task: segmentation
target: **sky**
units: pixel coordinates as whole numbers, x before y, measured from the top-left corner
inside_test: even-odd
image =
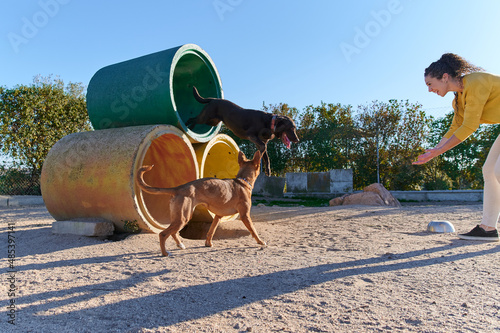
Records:
[[[373,101],[404,100],[421,104],[428,115],[440,118],[451,111],[452,93],[442,98],[428,91],[424,83],[424,69],[446,52],[456,53],[492,73],[500,74],[500,19],[500,1],[430,0],[380,0],[373,1],[301,0],[146,0],[142,1],[122,0],[0,0],[0,86],[12,88],[19,84],[30,85],[37,74],[58,76],[65,82],[81,82],[85,87],[100,68],[123,61],[190,43],[200,46],[212,59],[219,73],[225,98],[245,108],[261,109],[263,105],[286,103],[301,110],[310,105],[318,105],[322,102],[356,106],[369,104]]]

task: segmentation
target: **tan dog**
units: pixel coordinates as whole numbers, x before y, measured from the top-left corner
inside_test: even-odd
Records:
[[[240,168],[236,178],[232,179],[203,178],[172,188],[157,188],[146,184],[143,178],[144,173],[152,169],[152,166],[142,166],[137,173],[137,181],[143,191],[153,194],[164,194],[173,195],[170,202],[171,224],[159,234],[161,251],[163,256],[168,256],[165,246],[166,240],[170,235],[181,249],[185,248],[179,237],[179,232],[189,221],[192,217],[194,209],[199,204],[205,205],[215,216],[207,235],[205,245],[211,247],[214,233],[222,217],[239,213],[242,221],[258,244],[265,245],[267,244],[258,237],[250,217],[252,188],[260,171],[261,152],[257,151],[251,161],[247,159],[241,150],[238,156],[238,161]]]

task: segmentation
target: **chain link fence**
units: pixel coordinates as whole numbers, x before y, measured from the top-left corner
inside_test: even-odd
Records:
[[[25,169],[14,167],[7,168],[9,167],[0,166],[0,195],[41,195],[40,184],[40,173],[33,173],[30,171]]]

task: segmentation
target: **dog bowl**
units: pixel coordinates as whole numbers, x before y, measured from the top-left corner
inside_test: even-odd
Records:
[[[455,232],[455,229],[453,225],[448,221],[432,221],[428,224],[427,229],[427,231],[432,232],[442,233],[446,233]]]

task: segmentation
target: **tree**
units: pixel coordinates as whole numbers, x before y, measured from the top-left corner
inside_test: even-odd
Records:
[[[391,190],[399,189],[404,190],[418,189],[419,185],[423,179],[425,169],[412,165],[413,161],[418,154],[423,152],[423,148],[431,119],[427,117],[420,104],[414,104],[404,101],[391,100],[387,103],[375,101],[370,105],[358,107],[359,113],[356,119],[358,127],[365,137],[360,141],[355,159],[356,164],[355,173],[355,188],[361,188],[377,181],[377,172],[380,172],[380,182],[387,188]]]
[[[285,176],[285,173],[297,171],[296,159],[295,158],[299,153],[301,142],[292,144],[290,149],[286,148],[278,137],[268,142],[267,147],[267,151],[271,165],[271,173],[275,176]],[[262,110],[273,114],[290,117],[296,124],[298,127],[297,118],[299,113],[297,109],[285,103],[280,103],[278,104],[263,105]],[[300,141],[301,139],[300,129],[296,132]]]
[[[62,80],[38,76],[33,79],[33,84],[29,86],[19,85],[11,89],[0,87],[0,150],[14,159],[16,163],[29,169],[33,175],[39,174],[45,158],[51,147],[61,138],[71,133],[91,130],[91,126],[87,115],[85,98],[83,93],[84,89],[80,83],[70,83],[65,86]]]
[[[356,118],[357,126],[362,132],[364,137],[361,141],[358,147],[358,153],[356,157],[356,162],[357,166],[356,171],[361,187],[364,187],[372,183],[378,182],[381,176],[385,175],[387,169],[386,164],[390,161],[388,156],[390,141],[396,134],[396,126],[401,117],[399,110],[383,102],[375,101],[370,105],[358,106],[358,114]],[[384,180],[380,181],[383,185]]]
[[[483,183],[482,168],[492,144],[500,134],[500,125],[481,125],[479,129],[454,148],[435,158],[435,166],[434,168],[441,171],[433,174],[439,176],[439,182],[451,180],[453,184],[451,188],[458,189],[483,189]],[[429,141],[430,146],[435,146],[449,129],[453,118],[454,112],[452,111],[443,117],[436,120],[432,123]],[[424,181],[424,187],[431,189],[437,179],[430,178]],[[431,186],[427,186],[427,182],[430,182]]]
[[[401,113],[401,117],[396,128],[396,134],[390,148],[390,175],[386,178],[388,183],[387,185],[389,189],[397,190],[420,190],[422,182],[425,176],[426,168],[412,164],[418,155],[424,152],[424,147],[426,140],[426,133],[428,133],[430,125],[432,121],[432,117],[427,117],[420,104],[416,103],[409,103],[408,100],[399,102],[391,100],[392,107],[399,109]]]
[[[423,146],[427,143],[432,117],[427,117],[420,104],[403,101],[391,100],[387,102],[376,101],[369,105],[358,107],[358,114],[354,113],[351,105],[332,104],[322,103],[317,106],[310,105],[300,112],[284,103],[262,107],[264,111],[292,117],[295,121],[300,142],[288,150],[277,140],[270,141],[267,147],[272,166],[272,175],[283,176],[288,172],[320,172],[336,169],[352,168],[354,172],[354,189],[360,189],[377,181],[377,165],[380,166],[381,183],[390,190],[411,190],[420,188],[428,172],[428,166],[416,166],[411,164],[418,155],[424,152]],[[232,136],[242,151],[247,155],[252,155],[256,148],[253,143],[237,138],[223,126],[222,132]]]
[[[444,173],[436,174],[442,178],[450,179],[453,183],[452,188],[457,189],[475,189],[482,188],[483,182],[481,168],[490,146],[496,137],[489,137],[495,133],[486,132],[484,127],[480,127],[479,129],[458,145],[437,157],[436,168]],[[453,111],[443,117],[438,119],[433,122],[429,143],[433,148],[440,141],[451,125],[454,113]],[[429,186],[423,185],[427,188]]]
[[[353,140],[360,136],[354,127],[354,123],[351,106],[343,106],[339,104],[327,104],[322,102],[320,106],[308,106],[301,116],[299,134],[300,132],[299,154],[298,169],[303,172],[322,172],[334,169],[348,168],[352,166],[350,155],[352,150]]]
[[[456,177],[456,168],[445,159],[443,154],[435,158],[428,163],[421,166],[426,166],[426,173],[423,182],[423,188],[426,190],[448,190],[454,188],[454,181],[450,176],[453,172]],[[453,111],[444,117],[433,120],[430,126],[430,129],[427,141],[428,147],[435,147],[440,141],[447,131],[451,123],[453,116]]]

